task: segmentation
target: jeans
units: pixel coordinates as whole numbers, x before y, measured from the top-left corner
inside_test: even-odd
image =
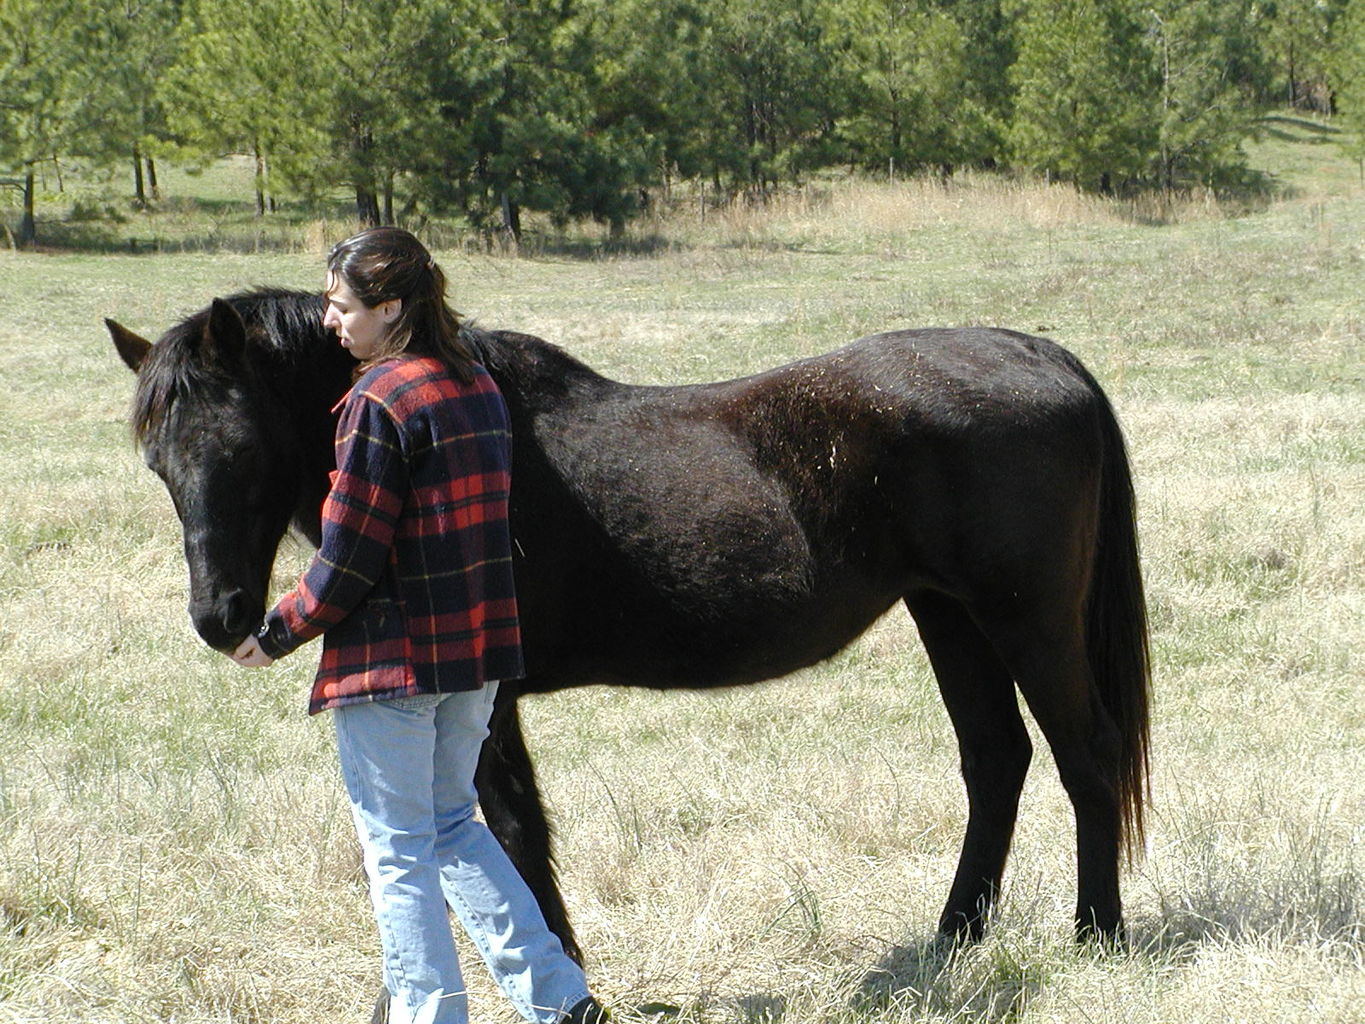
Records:
[[[477,802],[474,774],[498,686],[494,682],[477,691],[426,695],[342,706],[333,711],[339,758],[361,843],[383,954],[391,1024],[467,1024],[467,996],[446,907],[453,909],[499,986],[522,1016],[534,1024],[556,1024],[570,1008],[589,995],[584,974],[547,927],[533,895],[490,830],[473,816]]]

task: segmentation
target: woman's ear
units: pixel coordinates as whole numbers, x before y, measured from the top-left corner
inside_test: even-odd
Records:
[[[380,304],[379,309],[380,314],[384,322],[390,325],[396,322],[402,311],[402,299],[394,299],[388,300]]]

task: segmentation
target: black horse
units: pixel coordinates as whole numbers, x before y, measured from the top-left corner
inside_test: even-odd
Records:
[[[507,397],[514,433],[512,524],[528,676],[503,690],[476,780],[486,818],[537,895],[551,928],[580,956],[555,879],[547,823],[517,713],[516,695],[597,683],[667,688],[705,688],[770,679],[830,657],[900,600],[917,624],[958,737],[969,807],[965,841],[939,928],[957,939],[979,938],[1001,881],[1032,749],[1016,699],[1017,686],[1048,741],[1077,818],[1078,935],[1109,940],[1121,936],[1120,859],[1140,844],[1148,770],[1148,647],[1129,464],[1111,406],[1090,374],[1065,350],[1045,339],[992,329],[898,331],[868,337],[832,353],[738,380],[698,386],[641,387],[608,380],[550,343],[522,334],[465,327],[465,336]],[[290,522],[315,542],[332,459],[333,407],[351,381],[352,360],[323,328],[320,296],[266,289],[219,300],[170,329],[154,346],[109,321],[116,348],[138,375],[132,422],[149,466],[165,481],[182,522],[191,582],[190,615],[206,643],[229,651],[262,619],[275,549]]]

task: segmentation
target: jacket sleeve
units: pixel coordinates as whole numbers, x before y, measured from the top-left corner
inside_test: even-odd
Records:
[[[322,512],[322,537],[319,550],[296,586],[268,613],[258,639],[264,652],[273,658],[281,657],[345,619],[369,593],[390,561],[395,532],[408,488],[408,469],[399,432],[388,411],[375,399],[362,392],[353,395],[342,410],[338,428],[337,467]]]

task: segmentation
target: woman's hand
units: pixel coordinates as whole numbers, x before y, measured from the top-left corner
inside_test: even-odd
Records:
[[[244,667],[268,667],[273,663],[273,659],[264,652],[255,636],[248,636],[232,654],[231,658],[238,664]]]

